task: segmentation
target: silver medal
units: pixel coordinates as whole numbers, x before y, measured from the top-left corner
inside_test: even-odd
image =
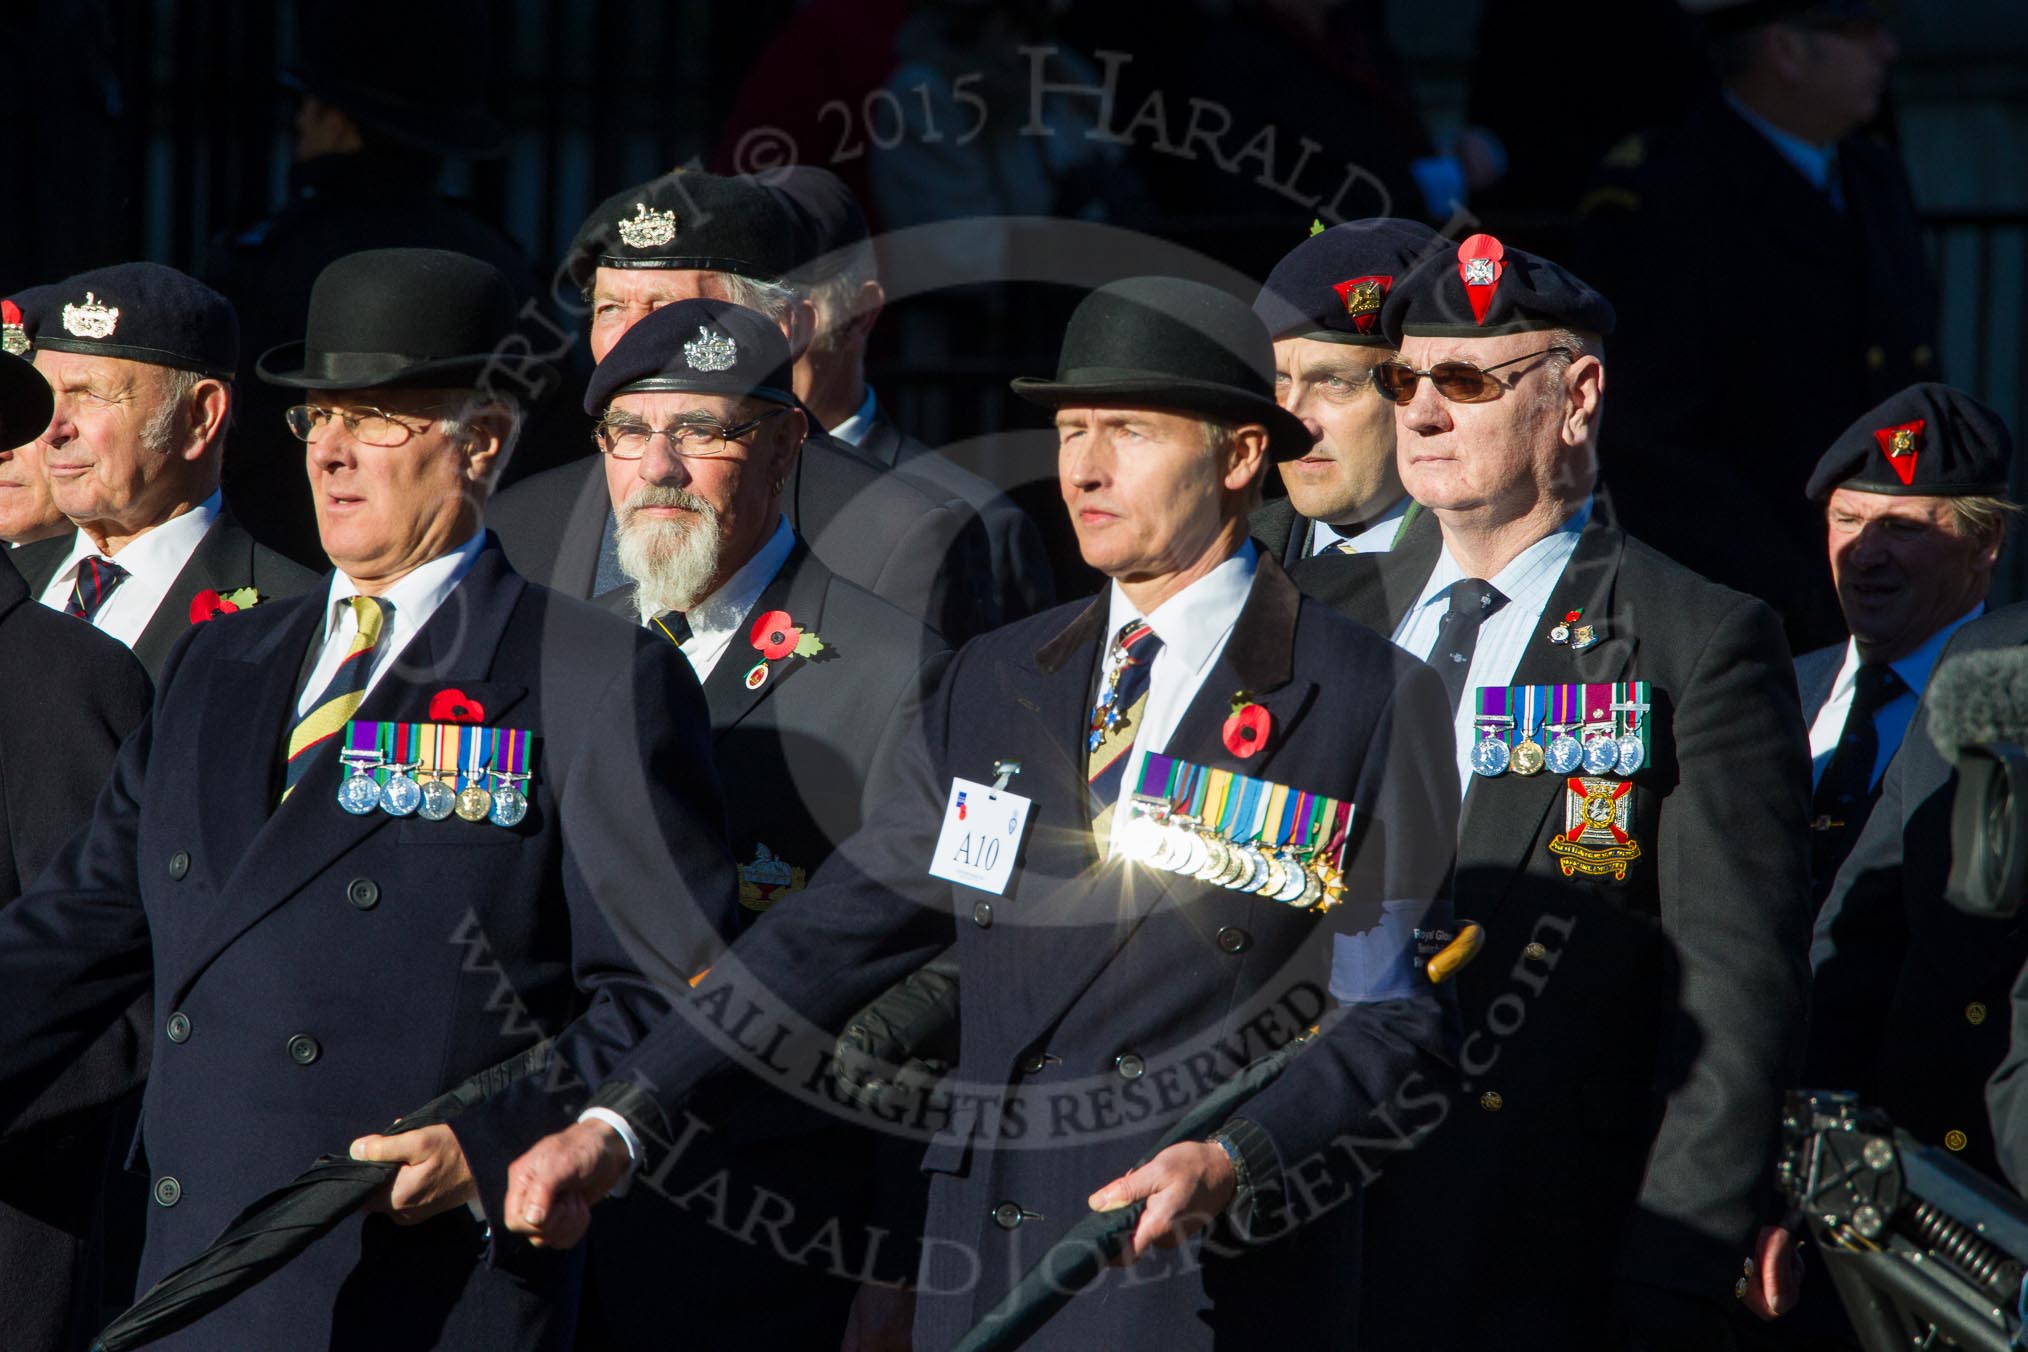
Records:
[[[355,763],[351,768],[351,773],[341,784],[337,792],[337,799],[340,806],[349,813],[356,815],[365,815],[370,813],[380,804],[381,788],[365,765]]]
[[[420,784],[418,814],[425,819],[433,821],[446,820],[454,813],[457,794],[451,785],[440,779],[433,779]]]
[[[1620,737],[1617,742],[1617,773],[1622,776],[1630,776],[1637,772],[1645,762],[1645,749],[1642,739],[1638,734],[1630,732]]]
[[[1552,774],[1567,775],[1576,770],[1583,761],[1583,748],[1579,740],[1567,731],[1558,731],[1551,739],[1546,749],[1546,767]]]
[[[1511,750],[1504,740],[1489,733],[1476,743],[1472,752],[1472,764],[1474,772],[1485,777],[1498,777],[1508,769],[1511,759]]]
[[[1582,765],[1587,774],[1598,776],[1613,772],[1618,764],[1620,753],[1619,743],[1612,737],[1601,732],[1586,738],[1582,750]]]
[[[395,769],[381,793],[379,807],[388,814],[398,817],[406,817],[415,813],[421,802],[422,790],[404,769]]]
[[[518,825],[527,813],[527,797],[517,785],[510,783],[494,791],[489,818],[495,825],[508,828]]]

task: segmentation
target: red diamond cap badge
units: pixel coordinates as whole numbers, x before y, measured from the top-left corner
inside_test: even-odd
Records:
[[[1912,486],[1926,421],[1919,419],[1891,427],[1875,429],[1873,435],[1888,463],[1904,486]]]
[[[1500,241],[1490,234],[1481,233],[1468,237],[1458,248],[1459,273],[1477,322],[1483,325],[1504,270],[1504,248]]]

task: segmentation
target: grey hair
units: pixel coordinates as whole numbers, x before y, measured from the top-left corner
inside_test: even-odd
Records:
[[[1991,495],[1970,495],[1945,499],[1953,527],[1960,537],[1995,546],[2004,544],[2014,520],[2022,514],[2022,506],[2003,497]]]
[[[871,239],[857,241],[838,250],[825,261],[831,264],[823,275],[807,279],[801,283],[801,291],[817,310],[818,330],[813,344],[826,348],[835,346],[846,322],[856,317],[853,308],[864,285],[879,281],[877,255]]]
[[[191,401],[197,387],[203,381],[220,379],[180,368],[163,367],[161,371],[158,402],[139,430],[139,440],[152,455],[169,455],[188,433],[192,424]],[[228,391],[227,416],[212,444],[222,445],[235,419],[237,404],[230,379],[219,381]]]
[[[796,288],[784,283],[763,281],[728,272],[716,272],[711,275],[717,280],[728,302],[760,313],[786,332],[792,331],[795,308],[804,297]]]

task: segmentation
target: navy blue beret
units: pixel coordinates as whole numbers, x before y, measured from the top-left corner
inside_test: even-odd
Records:
[[[40,304],[41,316],[34,338],[35,349],[116,357],[228,379],[236,373],[239,353],[239,325],[235,309],[224,296],[180,271],[152,262],[133,262],[87,271],[56,285],[56,294]]]
[[[1897,393],[1850,425],[1819,461],[1805,489],[1810,500],[1824,501],[1839,487],[1865,492],[1909,496],[2004,496],[2009,490],[2012,438],[2002,418],[1989,407],[1961,391],[1939,383],[1918,383]]]
[[[1381,325],[1388,341],[1398,346],[1402,337],[1481,337],[1568,328],[1598,338],[1611,333],[1615,323],[1614,310],[1606,298],[1559,264],[1522,250],[1509,248],[1487,233],[1466,238],[1456,249],[1431,257],[1392,290],[1383,310]]]
[[[1389,217],[1344,222],[1313,234],[1284,257],[1270,273],[1253,307],[1274,339],[1296,337],[1379,347],[1389,346],[1380,324],[1382,308],[1393,287],[1425,259],[1450,250],[1443,236],[1414,220]]]
[[[698,171],[678,170],[614,195],[595,208],[578,230],[566,257],[566,271],[575,287],[588,288],[598,268],[718,271],[767,282],[778,281],[804,260],[808,233],[802,216],[788,199],[749,176],[719,176]]]
[[[693,298],[661,306],[629,329],[595,369],[584,397],[583,411],[596,418],[616,395],[641,391],[686,391],[756,398],[800,408],[792,389],[792,361],[786,339],[774,322],[755,312],[717,299]]]

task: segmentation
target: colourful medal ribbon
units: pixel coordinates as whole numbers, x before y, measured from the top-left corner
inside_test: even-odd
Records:
[[[1335,868],[1342,871],[1344,866],[1344,853],[1346,848],[1351,816],[1348,803],[1337,799],[1333,804],[1332,822],[1324,853],[1327,860]]]
[[[361,764],[379,750],[378,732],[380,725],[369,722],[350,721],[346,726],[346,761]]]

